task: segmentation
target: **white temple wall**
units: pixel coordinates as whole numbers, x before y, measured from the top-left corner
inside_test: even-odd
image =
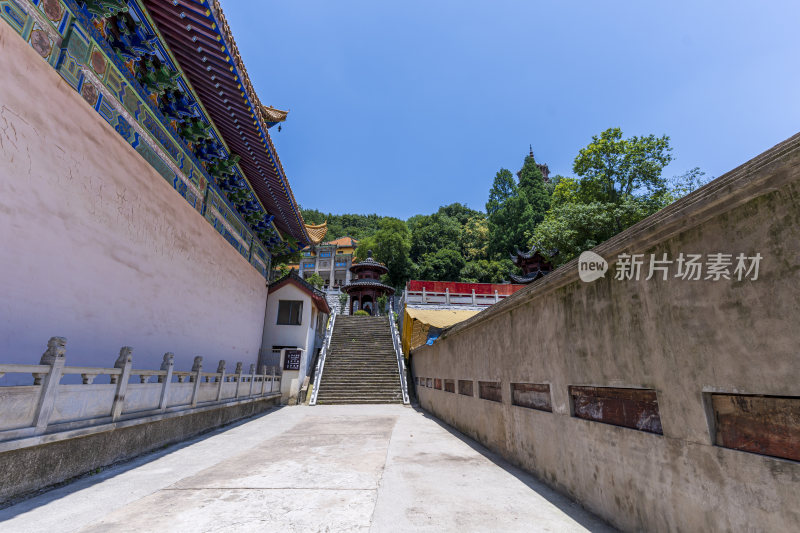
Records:
[[[216,368],[217,359],[226,358],[229,368],[237,361],[256,363],[260,347],[267,294],[265,279],[127,143],[87,103],[6,24],[0,23],[0,158],[0,362],[37,363],[50,336],[66,336],[69,366],[112,366],[121,345],[133,346],[134,368],[158,368],[165,351],[175,352],[175,370],[188,370],[195,355],[205,356],[204,368]]]

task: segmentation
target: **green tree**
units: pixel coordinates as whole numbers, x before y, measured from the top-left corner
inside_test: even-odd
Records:
[[[555,260],[557,264],[563,264],[586,250],[590,249],[657,211],[673,200],[662,174],[663,169],[672,159],[668,136],[657,137],[653,135],[623,139],[620,128],[611,128],[592,138],[592,143],[580,151],[572,167],[579,178],[561,178],[554,188],[551,199],[551,207],[544,220],[529,233],[529,244],[560,251]]]
[[[501,283],[507,280],[509,273],[515,268],[509,257],[502,260],[489,260],[483,259],[466,263],[459,273],[459,280],[463,282],[474,283]]]
[[[489,228],[487,218],[481,213],[468,219],[462,229],[460,245],[463,257],[469,262],[487,258],[489,241]]]
[[[426,253],[422,256],[417,264],[418,270],[418,275],[420,279],[435,281],[459,281],[461,269],[465,266],[465,262],[462,256],[458,251],[451,248],[442,248],[435,252]]]
[[[713,178],[705,178],[705,172],[701,171],[699,167],[695,167],[678,176],[673,177],[669,185],[669,194],[670,200],[674,201],[692,192],[708,183]]]
[[[592,142],[580,151],[574,162],[573,171],[581,178],[580,184],[585,194],[597,201],[619,204],[629,197],[642,193],[650,195],[663,194],[666,190],[666,184],[661,175],[663,170],[672,160],[669,137],[665,135],[658,137],[652,134],[645,137],[634,136],[627,139],[622,138],[621,128],[610,128],[592,137]]]
[[[425,254],[433,253],[444,248],[459,249],[461,233],[461,225],[458,219],[444,214],[436,213],[417,220],[412,234],[410,254],[412,260],[417,261]]]
[[[324,286],[325,280],[316,272],[304,280],[306,281],[318,289],[320,289]]]
[[[368,250],[372,250],[376,261],[384,263],[389,270],[385,281],[396,288],[402,287],[410,278],[413,271],[413,264],[409,256],[411,245],[411,235],[404,221],[394,218],[387,217],[381,221],[378,231],[373,235],[361,241],[356,251],[356,256],[360,261],[366,258]]]
[[[522,246],[538,224],[543,220],[550,203],[550,195],[542,174],[532,154],[528,155],[519,174],[519,181],[515,182],[509,170],[502,169],[496,175],[486,207],[488,215],[490,240],[489,245],[490,256],[498,259]]]
[[[447,216],[456,219],[461,226],[465,225],[469,219],[473,218],[473,217],[482,215],[482,212],[474,210],[460,203],[454,203],[446,206],[442,206],[438,209],[437,214]]]

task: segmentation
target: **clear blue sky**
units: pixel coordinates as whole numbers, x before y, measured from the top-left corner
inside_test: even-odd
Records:
[[[618,125],[626,135],[667,134],[672,138],[675,160],[665,173],[670,177],[696,166],[717,177],[800,130],[800,5],[795,1],[560,2],[524,0],[442,1],[221,0],[250,76],[263,103],[291,111],[280,133],[273,127],[271,134],[298,201],[304,206],[332,212],[376,213],[404,218],[457,201],[482,210],[495,173],[502,167],[518,171],[531,143],[538,161],[547,163],[553,173],[570,175],[574,156],[597,132]]]

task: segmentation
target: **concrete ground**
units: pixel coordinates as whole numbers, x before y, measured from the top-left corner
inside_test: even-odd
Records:
[[[233,426],[137,459],[0,510],[0,532],[209,532],[213,531],[304,532],[359,532],[448,531],[459,532],[612,531],[607,525],[578,506],[421,411],[396,405],[285,407]]]

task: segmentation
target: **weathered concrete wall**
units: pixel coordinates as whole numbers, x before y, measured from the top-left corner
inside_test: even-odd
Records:
[[[226,405],[197,409],[186,414],[178,413],[150,417],[123,427],[82,435],[80,431],[74,431],[75,436],[58,440],[59,434],[46,436],[55,441],[0,453],[0,503],[32,491],[58,483],[108,465],[184,440],[208,430],[266,411],[279,403],[279,396],[236,402]],[[83,430],[89,433],[92,429]]]
[[[69,338],[71,365],[107,366],[123,344],[133,345],[135,367],[157,368],[165,351],[176,353],[176,367],[190,366],[194,355],[203,355],[210,362],[221,358],[255,364],[260,348],[267,291],[264,278],[242,257],[138,154],[5,23],[0,23],[0,158],[0,361],[37,363],[47,339],[56,335]]]
[[[800,134],[774,148],[595,249],[602,257],[615,259],[619,253],[665,253],[674,260],[681,253],[762,253],[758,280],[689,281],[674,278],[633,281],[614,281],[614,265],[604,279],[588,283],[580,282],[575,260],[492,308],[446,332],[435,344],[415,350],[412,361],[415,377],[474,380],[475,397],[417,386],[422,407],[532,472],[626,531],[800,531],[800,463],[716,446],[712,418],[707,415],[709,392],[719,392],[800,397],[800,347],[798,267],[800,252]],[[659,435],[572,417],[568,386],[572,385],[637,387],[656,390],[663,432]],[[550,384],[553,413],[511,405],[510,382]],[[502,404],[478,398],[478,381],[499,381],[502,385]],[[787,442],[799,448],[800,418]]]

